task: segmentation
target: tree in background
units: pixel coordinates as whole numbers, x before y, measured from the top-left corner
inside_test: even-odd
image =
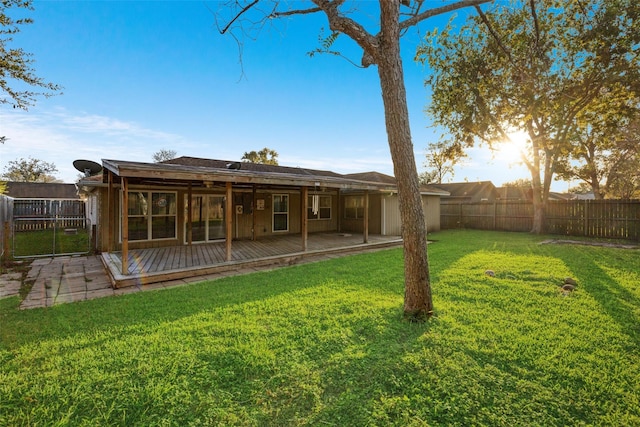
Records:
[[[2,0],[0,4],[0,88],[5,96],[0,97],[0,104],[10,104],[15,108],[26,109],[34,104],[38,96],[50,97],[60,91],[61,87],[36,76],[33,67],[32,54],[25,52],[20,48],[10,47],[14,35],[20,32],[20,27],[34,22],[29,18],[15,18],[10,15],[19,14],[19,9],[33,10],[32,2],[28,0]],[[44,89],[40,92],[26,89],[22,90],[15,88],[25,86]]]
[[[19,160],[9,161],[7,166],[5,166],[5,171],[2,177],[7,181],[20,182],[39,182],[43,183],[58,182],[58,179],[52,174],[58,171],[55,165],[52,163],[29,157],[29,159],[20,158]]]
[[[585,182],[581,182],[576,185],[568,189],[568,193],[573,194],[585,195],[592,192],[592,187],[588,184]]]
[[[640,169],[636,167],[640,161],[640,153],[638,147],[640,140],[640,107],[637,107],[636,118],[622,117],[608,118],[606,110],[600,114],[596,113],[588,125],[584,125],[585,129],[576,135],[576,143],[569,160],[561,164],[558,172],[560,176],[567,180],[579,180],[589,186],[596,199],[611,198],[632,198],[634,193],[634,183],[640,181]]]
[[[174,150],[166,149],[161,149],[157,152],[153,153],[152,157],[153,161],[153,162],[158,163],[169,160],[174,159],[178,153]]]
[[[224,17],[219,15],[217,19],[226,22],[220,33],[229,33],[237,40],[258,35],[250,32],[270,24],[276,19],[297,16],[301,19],[312,14],[322,14],[326,17],[331,34],[322,43],[322,48],[313,52],[337,54],[329,49],[340,35],[345,35],[356,43],[362,50],[361,67],[376,66],[380,83],[388,140],[397,183],[404,252],[404,270],[405,284],[404,317],[412,321],[421,321],[431,316],[433,311],[427,255],[426,232],[418,174],[413,150],[400,47],[400,38],[411,28],[431,17],[469,6],[484,3],[490,0],[463,0],[423,10],[423,6],[434,3],[417,0],[380,0],[377,5],[372,2],[360,4],[364,11],[344,0],[311,0],[307,2],[265,1],[245,1],[229,0],[221,10],[227,13]],[[373,17],[379,17],[374,33],[367,30],[363,25]],[[289,9],[293,3],[301,9]]]
[[[420,182],[423,184],[435,183],[439,184],[443,183],[445,176],[448,175],[454,176],[454,167],[466,156],[459,144],[452,144],[446,141],[435,143],[429,143],[424,166],[430,169],[420,175]]]
[[[278,159],[277,161],[278,153],[274,150],[266,147],[258,151],[254,151],[246,152],[242,155],[241,161],[246,162],[263,164],[278,165]]]
[[[532,187],[532,183],[530,179],[528,179],[521,178],[513,181],[503,183],[502,187],[510,187],[526,189],[531,189]]]
[[[563,0],[514,0],[506,4],[497,4],[485,13],[477,7],[479,17],[473,17],[458,31],[448,28],[441,33],[433,32],[418,50],[418,59],[429,64],[433,75],[426,80],[433,90],[432,101],[427,110],[437,125],[443,126],[466,148],[483,141],[491,146],[502,141],[509,141],[512,133],[520,130],[528,135],[528,149],[521,159],[531,173],[534,209],[533,232],[543,233],[545,209],[553,177],[567,160],[575,145],[581,122],[591,112],[607,108],[611,116],[625,115],[618,107],[637,96],[640,84],[640,61],[637,47],[640,42],[640,7],[635,0],[589,0],[568,2]]]
[[[578,115],[576,128],[573,134],[573,146],[568,159],[559,165],[558,175],[567,180],[578,180],[588,184],[596,199],[601,199],[605,197],[617,197],[610,193],[609,189],[616,187],[620,188],[625,187],[624,183],[616,183],[620,179],[625,180],[626,173],[619,173],[638,155],[638,143],[640,139],[640,92],[629,91],[624,87],[617,86],[600,94],[602,102],[593,109],[585,111]]]
[[[628,133],[619,140],[607,159],[607,170],[605,188],[605,197],[610,198],[633,199],[640,199],[640,122],[636,122],[634,125],[627,129]]]

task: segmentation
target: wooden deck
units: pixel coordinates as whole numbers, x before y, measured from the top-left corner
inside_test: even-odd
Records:
[[[102,253],[102,259],[115,288],[174,280],[257,267],[273,265],[289,265],[305,258],[336,254],[347,254],[402,245],[402,239],[396,236],[369,235],[368,243],[364,244],[362,234],[326,233],[308,234],[307,251],[302,251],[302,239],[300,235],[292,235],[264,238],[254,241],[234,241],[232,245],[232,261],[225,261],[225,242],[135,250],[130,250],[128,256],[129,275],[122,275],[122,252]]]

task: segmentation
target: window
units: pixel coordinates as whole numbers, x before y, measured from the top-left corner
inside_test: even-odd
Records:
[[[345,204],[344,219],[364,219],[364,196],[345,196]]]
[[[280,195],[274,194],[273,197],[273,231],[288,231],[288,200],[289,196],[281,194]]]
[[[176,193],[139,191],[130,191],[128,194],[128,235],[130,241],[145,240],[167,239],[176,237],[176,224],[177,220]]]
[[[331,196],[323,195],[309,195],[308,198],[307,219],[312,220],[331,219]]]

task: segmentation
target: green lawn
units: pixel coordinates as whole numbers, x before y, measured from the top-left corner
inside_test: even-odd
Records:
[[[497,426],[640,425],[640,251],[576,245],[538,245],[545,238],[522,233],[455,231],[432,234],[429,255],[436,316],[423,325],[402,321],[403,280],[402,250],[394,249],[176,288],[18,312],[18,298],[0,300],[0,425],[145,426],[256,425],[368,426],[479,425]],[[578,280],[578,289],[564,296],[558,285],[567,275]],[[484,274],[486,269],[495,270],[496,278]]]
[[[85,253],[89,252],[90,248],[90,237],[88,231],[82,228],[78,228],[74,233],[67,234],[63,229],[60,228],[56,229],[52,229],[32,231],[21,231],[14,234],[12,245],[12,253],[14,257],[34,256],[56,254]]]

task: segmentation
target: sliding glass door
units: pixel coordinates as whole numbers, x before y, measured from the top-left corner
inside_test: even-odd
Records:
[[[206,242],[225,238],[224,201],[224,196],[220,195],[193,195],[191,201],[191,212],[188,212],[188,196],[185,197],[185,243],[188,239],[187,233],[189,220],[191,220],[192,238],[192,242]]]

